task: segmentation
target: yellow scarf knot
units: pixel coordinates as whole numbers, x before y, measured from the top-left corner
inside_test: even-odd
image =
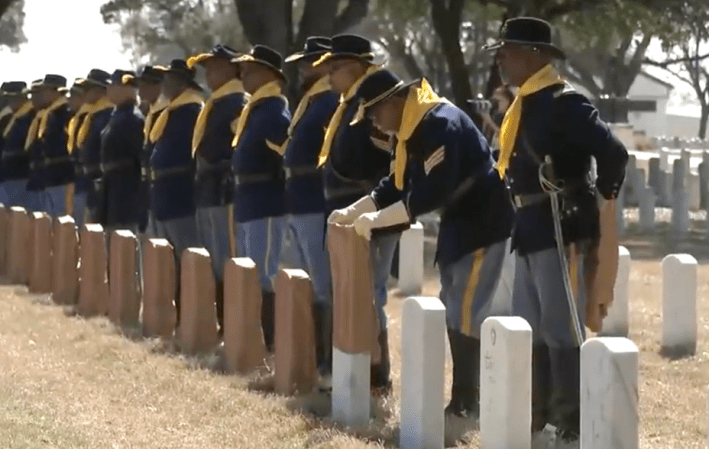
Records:
[[[509,160],[513,152],[516,141],[522,113],[522,104],[524,97],[533,94],[553,85],[564,84],[564,81],[551,65],[547,65],[531,77],[521,86],[513,102],[505,114],[499,133],[499,140],[500,152],[497,169],[501,178],[504,177],[506,171],[509,165]]]
[[[409,91],[406,100],[403,111],[401,124],[397,136],[398,142],[395,150],[394,173],[395,186],[399,190],[403,190],[404,184],[404,177],[407,161],[407,143],[420,123],[429,111],[439,104],[450,103],[447,99],[439,97],[434,91],[427,80],[423,78],[418,86],[412,86]]]
[[[81,148],[88,137],[93,117],[96,113],[113,108],[113,104],[105,97],[100,99],[96,102],[90,105],[86,116],[83,121],[79,130],[76,142],[77,148]]]
[[[192,148],[192,154],[195,155],[204,136],[207,123],[208,117],[213,107],[215,101],[223,97],[233,94],[243,93],[244,91],[243,83],[237,79],[232,79],[214,92],[213,93],[208,100],[198,116],[193,133]]]
[[[5,129],[3,133],[3,137],[7,138],[9,135],[17,120],[21,117],[28,114],[33,110],[33,106],[32,102],[28,100],[13,114]]]
[[[241,138],[246,127],[249,115],[252,110],[254,105],[261,100],[275,97],[280,98],[288,105],[287,99],[282,94],[282,90],[279,81],[273,81],[264,85],[260,88],[250,97],[239,118],[234,121],[232,125],[232,129],[235,129],[235,135],[232,143],[232,147],[237,148],[239,139]]]
[[[154,123],[155,119],[170,103],[161,96],[157,101],[150,105],[149,110],[145,119],[143,134],[144,134],[144,141],[149,143],[150,134],[153,128]]]
[[[203,105],[203,98],[193,89],[188,89],[171,101],[165,109],[164,108],[158,117],[150,133],[150,142],[153,143],[157,142],[162,136],[167,125],[170,113],[179,107],[189,104],[196,104]]]
[[[322,166],[327,162],[335,136],[342,120],[344,113],[347,108],[348,103],[355,95],[360,86],[368,76],[380,69],[378,66],[371,66],[340,98],[338,106],[330,121],[326,130],[323,145],[318,159],[318,167]]]
[[[52,112],[69,103],[66,97],[62,96],[57,99],[43,112],[41,121],[39,127],[38,138],[43,139],[46,133],[48,124],[49,117]]]
[[[68,154],[72,154],[76,146],[76,141],[78,128],[82,122],[86,115],[91,109],[91,105],[84,103],[73,116],[70,120],[67,127],[67,150]]]

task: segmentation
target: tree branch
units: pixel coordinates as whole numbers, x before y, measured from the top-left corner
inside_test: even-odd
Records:
[[[369,9],[369,0],[349,0],[347,5],[343,11],[336,17],[334,28],[335,34],[340,33],[356,25],[366,17]]]
[[[705,55],[693,56],[686,56],[667,60],[663,61],[658,61],[648,58],[643,59],[642,63],[662,68],[666,68],[672,65],[680,63],[691,62],[697,62],[709,59],[709,54],[703,54]]]
[[[548,20],[552,20],[555,18],[575,12],[581,11],[585,9],[590,9],[598,6],[599,4],[604,3],[604,0],[577,0],[573,1],[569,1],[552,6],[543,11],[543,17]]]

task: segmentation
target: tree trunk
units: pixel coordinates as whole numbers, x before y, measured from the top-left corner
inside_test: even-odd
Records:
[[[290,20],[292,5],[292,0],[234,0],[236,6],[239,19],[247,39],[252,45],[266,45],[285,55],[291,49],[292,24]]]
[[[15,0],[0,0],[0,16],[1,18],[4,14],[9,8]]]
[[[698,135],[699,139],[706,139],[706,134],[709,117],[709,106],[706,102],[702,102],[701,107],[700,121],[700,125]]]
[[[464,107],[467,100],[472,98],[472,92],[469,81],[469,76],[460,42],[460,30],[463,6],[466,0],[448,0],[448,7],[445,0],[430,0],[434,28],[441,41],[443,50],[449,70],[454,100],[459,107]]]

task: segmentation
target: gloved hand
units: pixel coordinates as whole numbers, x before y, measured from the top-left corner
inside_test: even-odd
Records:
[[[373,212],[377,210],[376,204],[375,203],[371,196],[368,195],[363,197],[359,200],[346,208],[336,210],[331,213],[327,221],[328,223],[345,225],[350,224],[358,217],[364,213]]]
[[[371,235],[372,229],[385,228],[410,223],[410,217],[407,209],[402,200],[386,208],[376,212],[365,213],[359,216],[354,222],[355,232],[370,241]]]

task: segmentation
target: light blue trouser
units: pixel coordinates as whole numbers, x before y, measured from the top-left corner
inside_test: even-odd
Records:
[[[287,260],[296,268],[302,269],[308,273],[312,282],[314,295],[314,302],[325,305],[331,305],[332,287],[329,258],[325,245],[325,213],[313,213],[311,214],[291,215],[287,217],[283,238],[289,240],[289,245],[283,245],[281,260]]]
[[[199,241],[196,229],[196,223],[194,215],[163,221],[159,220],[155,220],[156,237],[166,239],[173,246],[177,260],[179,261],[185,249],[199,245]]]
[[[41,192],[43,210],[53,218],[56,218],[65,215],[66,211],[66,197],[67,185],[60,185],[47,188]]]
[[[525,318],[532,328],[534,344],[545,344],[550,348],[568,348],[577,346],[574,336],[573,326],[561,269],[561,263],[556,247],[522,256],[516,255],[515,266],[516,266],[512,304],[513,315]],[[581,332],[584,333],[586,295],[583,274],[583,254],[575,250],[576,255],[571,254],[567,246],[567,257],[573,293],[581,325]]]
[[[260,283],[263,290],[269,292],[275,292],[275,282],[279,267],[279,260],[282,236],[285,218],[281,217],[271,217],[240,223],[237,229],[237,239],[240,256],[252,258],[259,272]]]
[[[39,211],[41,208],[38,191],[27,191],[27,179],[17,179],[15,180],[6,181],[5,186],[8,197],[8,202],[11,207],[15,206],[24,208],[29,212]]]
[[[224,267],[230,256],[228,220],[228,210],[227,206],[202,207],[196,209],[196,224],[199,237],[202,246],[207,249],[210,254],[217,283],[223,280]]]
[[[73,217],[78,229],[80,229],[83,227],[86,210],[88,192],[75,192],[73,198]]]
[[[496,290],[498,286],[507,249],[505,240],[477,250],[440,269],[441,277],[441,287],[440,298],[446,309],[446,315],[447,327],[470,337],[480,338],[480,328],[483,322],[489,315]]]
[[[374,297],[381,331],[387,330],[388,326],[388,319],[384,308],[387,303],[387,283],[391,268],[396,245],[402,233],[388,233],[380,235],[373,235],[370,244],[370,260],[374,290]]]

